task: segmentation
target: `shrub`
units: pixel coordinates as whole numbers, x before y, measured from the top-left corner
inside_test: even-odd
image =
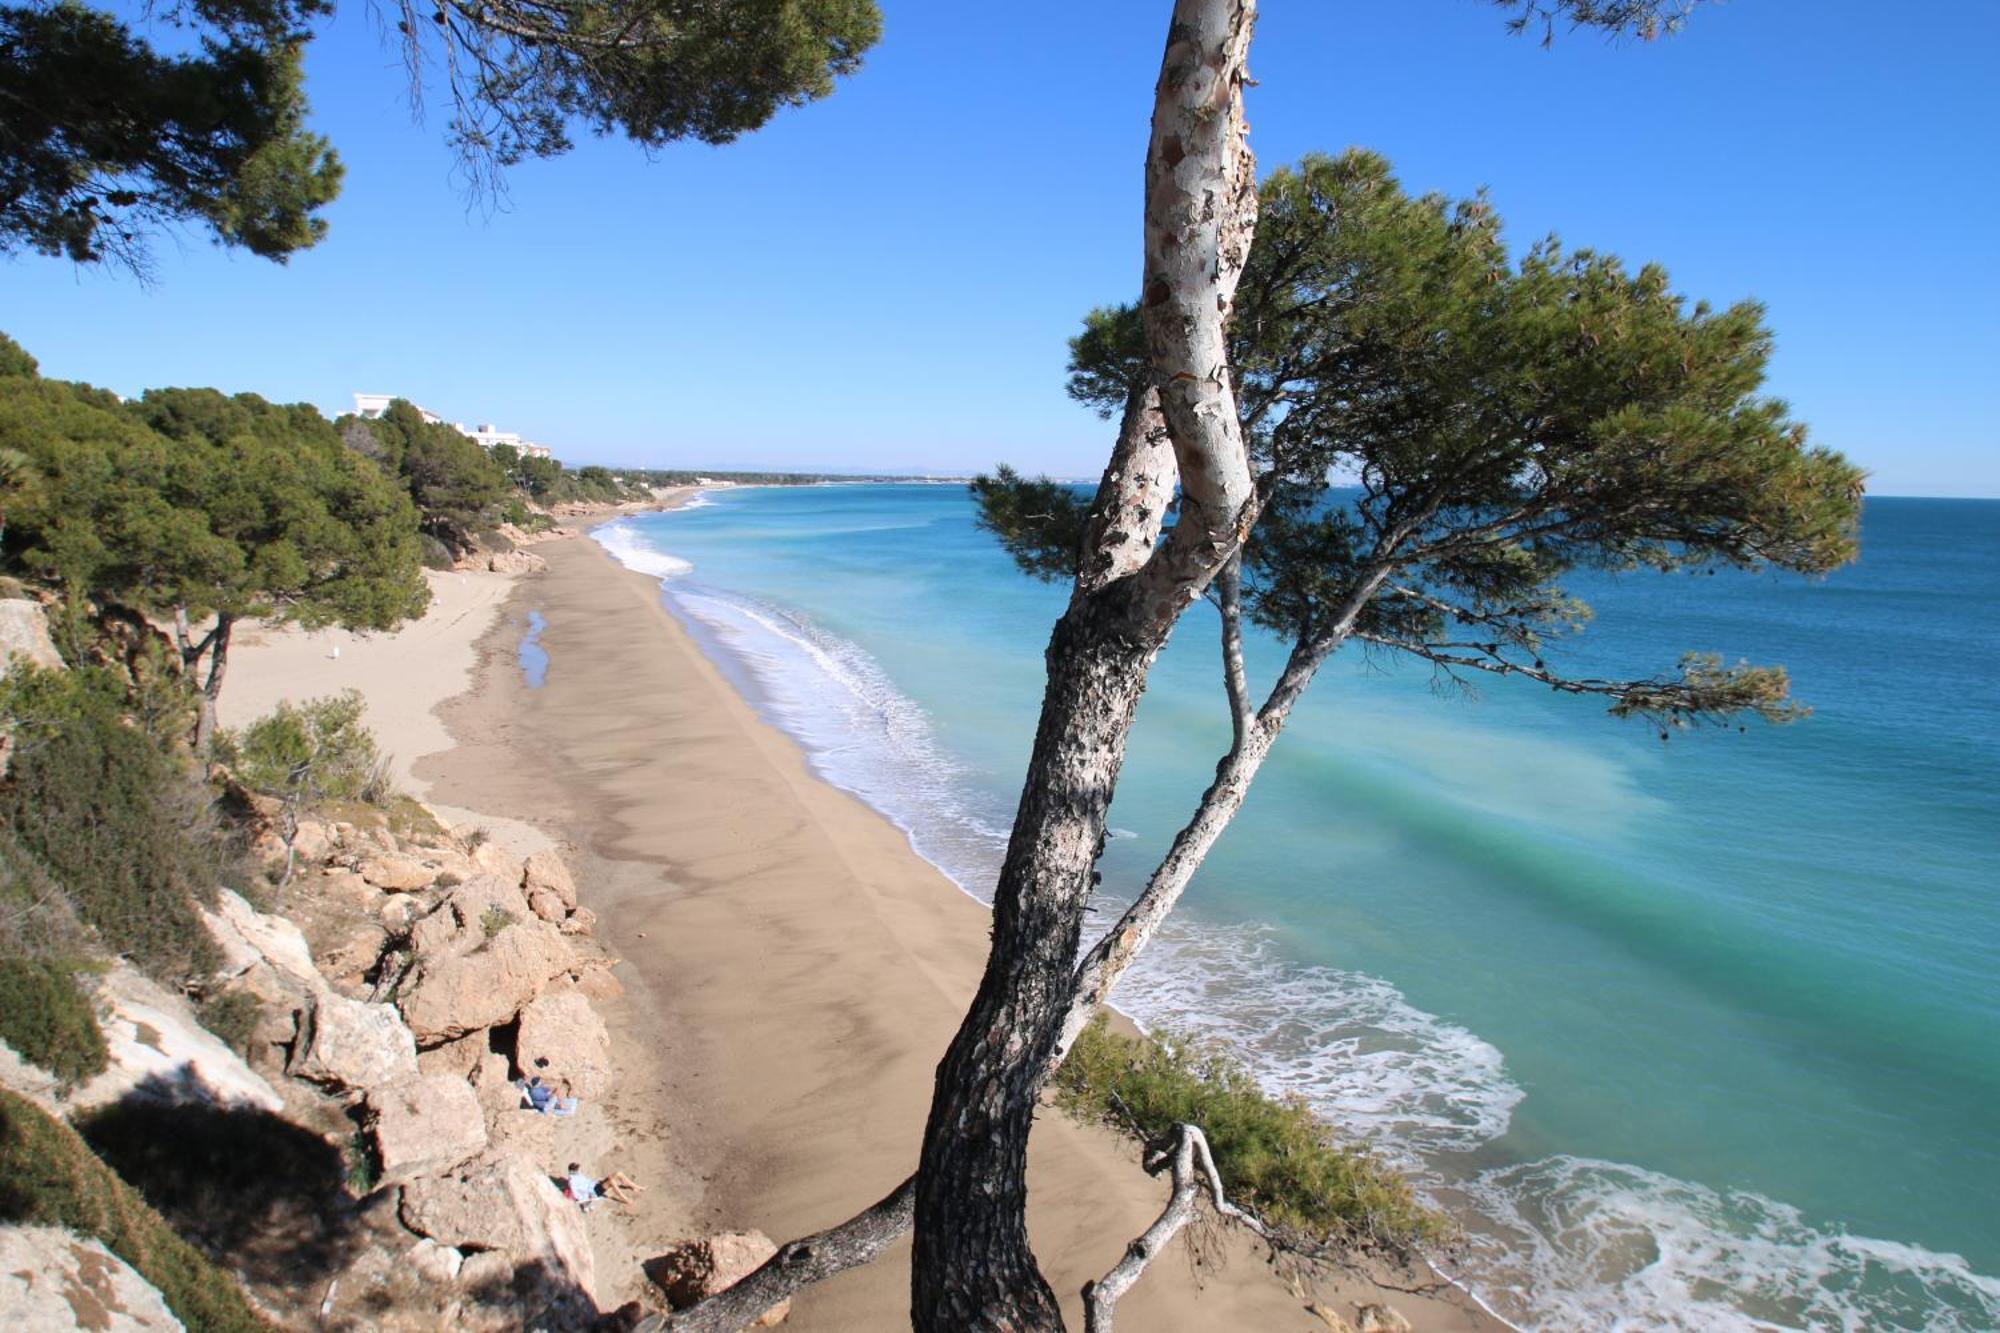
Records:
[[[1151,1141],[1165,1138],[1175,1124],[1188,1123],[1202,1128],[1231,1201],[1254,1212],[1268,1224],[1309,1243],[1403,1258],[1450,1235],[1446,1220],[1418,1203],[1406,1179],[1364,1150],[1336,1145],[1329,1130],[1299,1098],[1277,1099],[1263,1091],[1248,1072],[1217,1047],[1173,1035],[1132,1039],[1112,1033],[1101,1014],[1083,1033],[1056,1075],[1059,1103],[1072,1112],[1104,1120]]]
[[[233,757],[238,779],[252,789],[307,806],[323,800],[355,799],[387,785],[374,739],[361,721],[365,703],[358,691],[351,691],[294,704],[288,701],[228,739],[223,751]]]
[[[198,1007],[197,1016],[203,1026],[240,1055],[247,1055],[250,1042],[263,1016],[263,1006],[254,995],[242,990],[232,990],[204,999]]]
[[[442,571],[452,570],[456,563],[456,558],[450,547],[438,538],[428,533],[422,533],[419,537],[421,563],[425,568]]]
[[[12,830],[13,838],[64,891],[77,916],[96,930],[103,943],[161,979],[174,980],[212,968],[216,950],[196,912],[196,903],[212,900],[221,862],[207,791],[176,755],[127,722],[125,686],[115,673],[96,667],[56,673],[19,667],[0,681],[0,715],[13,729],[12,781],[0,792],[0,822]]]
[[[69,969],[51,961],[21,957],[0,957],[0,1036],[27,1061],[55,1075],[63,1088],[68,1089],[103,1071],[108,1062],[107,1049],[90,1000]]]
[[[17,1095],[0,1089],[0,1223],[66,1227],[98,1239],[154,1286],[186,1327],[199,1333],[262,1333],[275,1327],[258,1316],[234,1281],[173,1232],[166,1222],[88,1148],[76,1132]]]

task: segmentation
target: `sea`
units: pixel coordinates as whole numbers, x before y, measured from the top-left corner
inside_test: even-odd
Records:
[[[1674,734],[1607,716],[1600,703],[1505,679],[1465,689],[1418,664],[1343,650],[1304,699],[1239,816],[1114,1002],[1143,1024],[1226,1042],[1271,1090],[1302,1095],[1339,1130],[1401,1165],[1466,1231],[1444,1269],[1491,1310],[1522,1330],[2000,1329],[2000,501],[1870,498],[1859,562],[1830,576],[1591,574],[1570,584],[1597,612],[1586,631],[1550,651],[1565,670],[1598,675],[1655,673],[1691,650],[1788,667],[1808,719]],[[624,564],[660,577],[663,600],[764,717],[796,739],[820,775],[871,804],[968,894],[988,898],[1022,781],[1041,696],[1043,647],[1067,590],[1026,579],[976,522],[962,486],[852,485],[706,491],[684,510],[621,520],[595,535]],[[1152,674],[1112,812],[1098,919],[1128,901],[1189,814],[1228,739],[1215,613],[1193,606]],[[1282,646],[1264,637],[1248,646],[1253,682],[1269,683]]]

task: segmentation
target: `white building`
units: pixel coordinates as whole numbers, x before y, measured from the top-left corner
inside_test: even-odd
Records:
[[[497,444],[508,444],[524,457],[548,458],[552,456],[549,447],[523,440],[518,433],[501,431],[492,424],[480,424],[470,430],[462,423],[452,422],[451,427],[489,451]],[[397,395],[354,393],[354,415],[371,420],[382,417]],[[413,406],[424,421],[430,424],[445,424],[440,416],[412,402]]]

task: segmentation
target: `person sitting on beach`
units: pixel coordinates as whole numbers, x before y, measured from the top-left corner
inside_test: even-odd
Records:
[[[577,1202],[584,1209],[601,1198],[610,1198],[629,1208],[637,1206],[633,1193],[645,1188],[621,1171],[615,1171],[605,1178],[594,1180],[583,1173],[579,1163],[571,1162],[568,1166],[568,1176],[564,1187],[566,1195]]]
[[[559,1089],[544,1083],[540,1076],[533,1076],[521,1087],[529,1108],[546,1115],[574,1115],[580,1107],[580,1100],[577,1096],[568,1094],[566,1083]]]

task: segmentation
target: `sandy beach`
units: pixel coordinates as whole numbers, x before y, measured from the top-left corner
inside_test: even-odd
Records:
[[[615,1162],[651,1186],[635,1216],[592,1215],[601,1298],[611,1304],[640,1294],[639,1263],[673,1238],[753,1226],[781,1241],[837,1222],[888,1191],[912,1166],[936,1061],[976,983],[986,944],[986,911],[914,853],[902,833],[872,810],[813,776],[795,744],[759,719],[661,604],[657,580],[625,570],[588,539],[539,545],[549,571],[512,581],[496,575],[439,575],[432,614],[402,634],[332,645],[336,635],[268,634],[242,648],[226,696],[225,722],[242,722],[282,698],[361,688],[384,748],[397,754],[410,788],[449,817],[556,843],[576,870],[584,903],[600,913],[599,939],[618,956],[625,995],[599,1005],[613,1031],[619,1083],[606,1108]],[[1031,1157],[1031,1225],[1037,1252],[1075,1327],[1082,1326],[1077,1294],[1155,1215],[1166,1188],[1140,1171],[1135,1146],[1049,1110],[1039,1120]],[[1177,1253],[1157,1265],[1119,1308],[1127,1328],[1326,1330],[1241,1239],[1226,1236],[1199,1274]],[[907,1242],[881,1260],[799,1295],[789,1324],[808,1330],[883,1330],[907,1323]],[[1357,1302],[1386,1299],[1424,1331],[1496,1328],[1457,1293],[1422,1298],[1358,1285],[1320,1290],[1325,1303],[1351,1319]],[[545,617],[546,684],[529,689],[514,656],[530,610]]]

